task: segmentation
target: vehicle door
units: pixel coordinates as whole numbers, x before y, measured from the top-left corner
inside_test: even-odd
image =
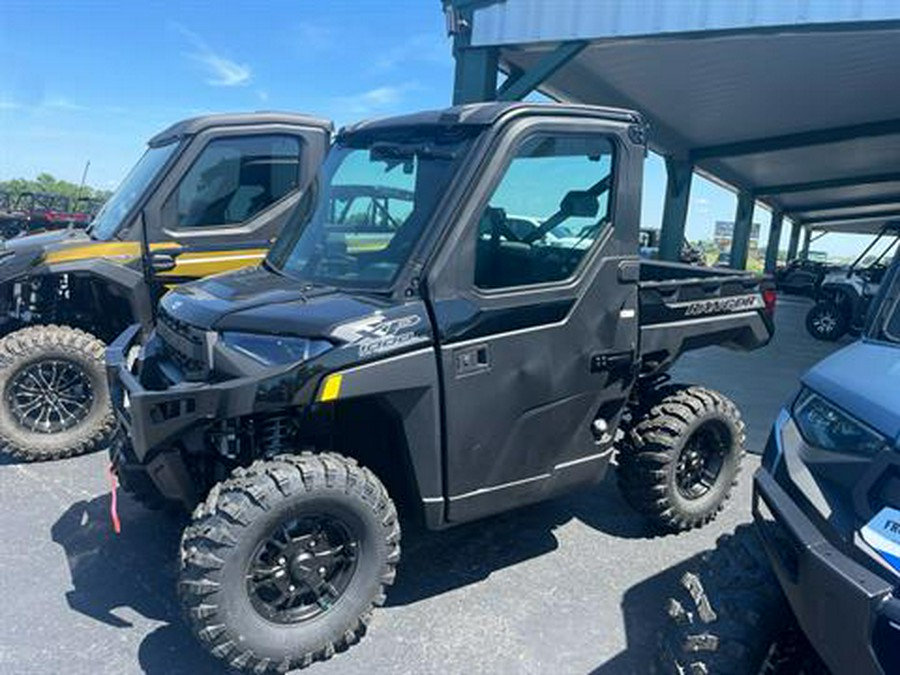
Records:
[[[195,136],[144,211],[152,249],[174,254],[174,267],[160,272],[159,277],[169,283],[176,283],[259,263],[315,176],[329,144],[329,132],[325,128],[268,124],[251,127],[212,128]]]
[[[602,120],[540,118],[515,122],[498,140],[454,231],[455,245],[446,246],[429,279],[444,388],[447,512],[450,521],[466,520],[542,498],[555,491],[601,477],[611,454],[613,435],[631,386],[637,341],[637,248],[643,147],[630,141],[626,125]]]

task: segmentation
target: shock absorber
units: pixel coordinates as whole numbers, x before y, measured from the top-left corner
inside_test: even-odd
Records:
[[[260,453],[263,457],[268,458],[290,451],[290,437],[294,429],[292,418],[284,413],[267,417],[258,424],[258,440]]]

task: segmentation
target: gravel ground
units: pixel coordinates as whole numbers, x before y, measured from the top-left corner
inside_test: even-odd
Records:
[[[366,639],[351,651],[308,670],[313,675],[332,673],[597,673],[608,675],[645,672],[666,591],[696,554],[713,545],[718,535],[749,519],[750,476],[759,460],[749,456],[743,478],[728,509],[711,527],[679,536],[654,537],[618,496],[613,480],[588,491],[437,534],[407,529],[400,572],[385,609],[378,612]],[[182,626],[173,586],[179,524],[163,515],[147,512],[126,498],[119,500],[124,532],[117,537],[110,533],[105,459],[102,454],[46,464],[0,466],[0,533],[0,672],[11,675],[22,673],[200,675],[224,672],[217,662],[205,655]],[[807,303],[790,297],[779,304],[777,337],[768,348],[747,355],[714,348],[684,356],[674,373],[677,379],[720,389],[740,406],[748,425],[748,448],[760,452],[779,406],[795,389],[800,373],[835,348],[807,337],[802,322]]]

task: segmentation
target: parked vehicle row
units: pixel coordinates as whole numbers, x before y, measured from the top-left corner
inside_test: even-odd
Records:
[[[192,631],[209,652],[232,667],[256,673],[283,672],[332,657],[360,640],[401,566],[401,523],[414,518],[437,531],[602,481],[612,464],[624,499],[664,533],[700,527],[714,519],[731,495],[745,450],[745,426],[734,402],[702,385],[672,383],[668,370],[683,353],[713,345],[749,352],[770,342],[776,291],[771,280],[750,273],[641,259],[639,217],[647,129],[638,113],[596,107],[496,102],[364,122],[333,133],[329,122],[306,116],[269,114],[212,116],[181,122],[150,140],[148,151],[86,232],[23,237],[1,248],[0,435],[8,453],[25,460],[56,458],[107,447],[120,486],[145,506],[191,512],[180,546],[178,592]],[[673,672],[759,672],[765,660],[807,658],[776,633],[791,615],[833,672],[891,673],[897,659],[900,520],[896,369],[898,264],[883,280],[867,272],[868,289],[883,281],[862,342],[810,371],[796,400],[780,415],[754,483],[754,515],[763,543],[742,528],[697,573],[689,573],[667,609],[672,621],[657,662]],[[835,604],[835,621],[820,621],[822,586]],[[859,630],[844,630],[843,616],[854,616]]]
[[[150,506],[175,505],[194,510],[182,542],[180,594],[198,639],[232,666],[260,672],[307,665],[357,641],[400,563],[400,511],[437,530],[597,482],[617,455],[619,483],[627,500],[661,528],[676,531],[701,526],[716,516],[732,490],[744,451],[744,425],[734,404],[713,390],[669,383],[667,371],[682,352],[712,344],[747,350],[767,344],[772,334],[773,288],[754,275],[638,260],[638,220],[646,128],[636,113],[598,108],[495,103],[364,123],[341,130],[326,154],[331,124],[314,118],[276,115],[216,116],[181,122],[151,140],[146,154],[84,234],[64,233],[9,241],[0,254],[5,338],[0,343],[0,432],[8,452],[25,460],[65,456],[107,445],[122,487]],[[180,286],[155,303],[167,288],[183,281],[249,265],[253,267]],[[101,374],[104,343],[120,333],[108,351],[109,391]]]

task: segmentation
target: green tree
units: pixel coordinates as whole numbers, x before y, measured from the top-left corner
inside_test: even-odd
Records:
[[[98,189],[88,185],[81,187],[77,184],[57,178],[46,172],[42,172],[34,179],[17,178],[0,181],[0,191],[11,193],[15,198],[24,192],[47,193],[55,194],[70,198],[81,197],[85,198],[105,200],[111,195],[111,191]]]

